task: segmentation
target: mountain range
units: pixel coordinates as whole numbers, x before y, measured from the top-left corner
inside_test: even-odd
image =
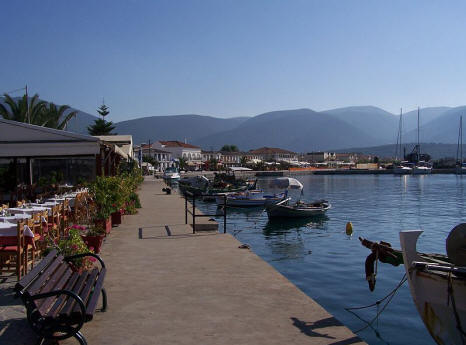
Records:
[[[142,117],[115,123],[115,132],[121,134],[131,134],[135,144],[159,140],[174,140],[185,141],[200,146],[206,150],[217,150],[225,144],[235,145],[243,151],[264,146],[281,148],[299,152],[356,148],[361,149],[396,143],[400,116],[373,106],[352,106],[322,111],[314,111],[310,109],[300,109],[273,111],[249,117],[223,118],[192,114]],[[466,106],[458,107],[433,107],[420,109],[420,142],[456,144],[458,136],[459,117],[466,112]],[[417,142],[417,109],[403,114],[403,125],[402,142]],[[98,117],[73,108],[79,114],[70,121],[67,130],[87,134],[87,127]],[[107,117],[111,120],[111,114]]]

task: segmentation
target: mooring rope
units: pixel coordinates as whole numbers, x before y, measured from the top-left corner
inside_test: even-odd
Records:
[[[347,308],[343,308],[347,311],[350,312],[356,316],[362,321],[366,322],[365,326],[354,332],[358,333],[370,327],[372,328],[372,324],[376,321],[378,322],[378,318],[382,313],[391,301],[401,286],[407,281],[406,272],[400,281],[394,289],[381,299],[369,305],[357,307]],[[363,319],[353,312],[353,310],[357,310],[366,309],[375,306],[377,307],[377,312],[374,318],[369,322]],[[387,301],[379,311],[380,304],[387,299]]]

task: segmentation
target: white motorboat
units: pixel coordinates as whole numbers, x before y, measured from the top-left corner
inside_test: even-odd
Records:
[[[415,175],[430,174],[432,171],[432,164],[428,162],[423,161],[419,161],[414,167],[412,171],[413,175]]]
[[[287,198],[287,199],[275,204],[266,205],[266,210],[269,218],[301,218],[322,215],[329,209],[332,207],[329,202],[325,200],[320,200],[308,202],[299,201],[289,206],[289,202],[291,198]]]
[[[169,181],[179,180],[180,179],[180,175],[178,171],[175,167],[169,167],[164,171],[163,178]]]
[[[403,175],[412,174],[413,172],[413,164],[406,161],[403,161],[398,164],[395,165],[393,169],[393,174],[399,175]]]
[[[234,193],[220,194],[216,196],[216,201],[219,206],[223,205],[226,201],[226,205],[232,207],[263,207],[269,204],[277,203],[278,202],[286,197],[286,193],[275,194],[271,195],[265,195],[263,191],[259,190],[251,190],[247,191]]]
[[[439,344],[465,344],[466,338],[466,312],[466,224],[460,224],[452,230],[447,240],[447,249],[448,257],[430,256],[419,254],[416,250],[416,245],[418,238],[422,231],[418,230],[400,232],[400,240],[405,268],[412,297],[420,315],[426,327],[435,341]]]

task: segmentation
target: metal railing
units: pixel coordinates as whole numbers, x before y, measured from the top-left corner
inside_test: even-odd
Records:
[[[185,224],[188,224],[188,213],[192,215],[193,227],[193,235],[196,231],[196,217],[206,217],[219,216],[219,213],[213,214],[196,214],[196,195],[190,192],[186,191],[184,194],[185,202]],[[223,216],[223,225],[224,229],[223,233],[226,233],[227,215],[227,199],[226,195],[206,194],[197,195],[197,196],[204,197],[208,196],[209,197],[214,197],[223,196],[223,214],[220,214],[220,216]],[[188,196],[192,204],[192,212],[188,206]]]

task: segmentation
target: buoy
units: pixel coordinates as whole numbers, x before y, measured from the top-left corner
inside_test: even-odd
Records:
[[[353,232],[353,229],[351,221],[350,223],[349,221],[346,225],[346,234],[349,236],[351,236]]]

